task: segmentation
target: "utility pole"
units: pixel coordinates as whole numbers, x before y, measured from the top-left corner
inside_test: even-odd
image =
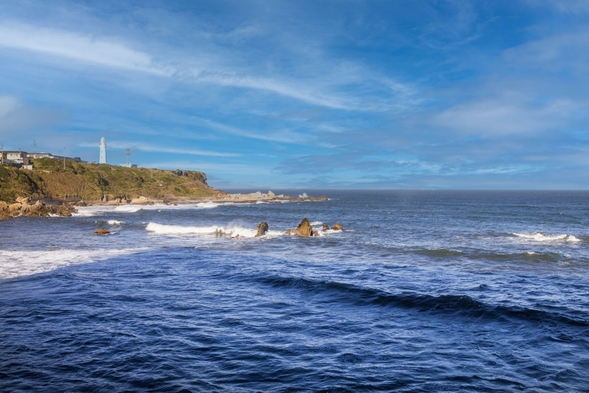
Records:
[[[126,151],[126,166],[128,167],[132,166],[130,164],[130,155],[131,153],[129,148],[127,148]]]

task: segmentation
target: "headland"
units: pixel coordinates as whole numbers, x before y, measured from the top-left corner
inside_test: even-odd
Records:
[[[14,217],[20,215],[44,216],[53,214],[64,215],[75,211],[76,206],[99,205],[146,204],[162,203],[167,204],[177,204],[210,201],[224,203],[242,203],[300,201],[327,200],[327,197],[314,197],[310,196],[292,197],[285,195],[277,195],[270,191],[266,193],[232,194],[218,190],[208,185],[206,174],[198,171],[149,169],[69,161],[62,161],[50,158],[32,159],[32,169],[19,168],[9,164],[0,165],[0,218]]]

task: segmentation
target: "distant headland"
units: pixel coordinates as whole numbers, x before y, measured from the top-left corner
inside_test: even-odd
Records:
[[[30,160],[26,165],[0,164],[0,218],[28,215],[42,216],[51,214],[68,215],[78,206],[102,204],[108,205],[165,203],[172,204],[207,201],[239,203],[320,200],[327,200],[326,197],[303,196],[294,198],[284,195],[276,195],[272,193],[230,194],[208,186],[206,174],[198,171],[152,169],[89,163],[72,160],[62,160],[45,157]]]

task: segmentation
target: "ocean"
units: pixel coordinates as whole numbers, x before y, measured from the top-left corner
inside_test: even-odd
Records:
[[[200,203],[172,206],[83,207],[74,217],[20,218],[0,221],[0,392],[443,392],[529,392],[589,392],[589,192],[489,191],[383,191],[305,190],[310,195],[330,197],[324,202],[230,204]],[[321,231],[319,237],[302,238],[283,234],[306,216],[315,228],[342,223],[343,231]],[[270,231],[265,237],[253,237],[259,222],[268,221]],[[98,236],[92,232],[101,226],[110,230],[112,235]],[[272,190],[298,196],[298,191]]]

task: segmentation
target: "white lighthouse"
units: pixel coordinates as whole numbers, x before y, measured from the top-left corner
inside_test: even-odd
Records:
[[[106,146],[105,138],[103,137],[101,138],[100,147],[100,154],[99,163],[101,164],[105,164],[107,163]]]

